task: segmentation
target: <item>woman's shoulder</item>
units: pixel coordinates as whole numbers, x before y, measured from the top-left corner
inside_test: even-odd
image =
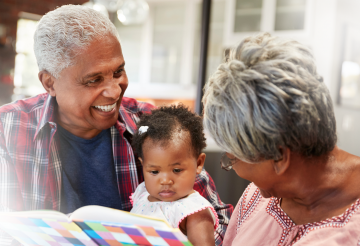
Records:
[[[240,202],[244,205],[250,205],[258,200],[261,196],[259,188],[253,183],[250,183],[244,191],[239,201]]]

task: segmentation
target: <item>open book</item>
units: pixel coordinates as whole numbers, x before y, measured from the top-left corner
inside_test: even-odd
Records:
[[[76,210],[69,216],[57,211],[46,210],[42,210],[18,212],[0,213],[0,230],[4,231],[24,245],[32,246],[35,245],[44,245],[48,246],[61,245],[85,245],[89,246],[102,245],[172,245],[176,246],[191,245],[186,236],[182,234],[178,228],[172,228],[168,223],[163,220],[147,216],[138,215],[123,211],[99,206],[86,206]]]

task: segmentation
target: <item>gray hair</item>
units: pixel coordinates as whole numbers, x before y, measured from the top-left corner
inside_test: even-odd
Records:
[[[74,65],[74,58],[82,52],[93,40],[102,38],[106,36],[111,35],[115,37],[119,40],[119,35],[114,25],[109,19],[98,12],[85,6],[77,5],[65,5],[49,12],[43,16],[38,24],[34,37],[34,48],[35,54],[40,71],[46,71],[57,78],[62,70],[70,66]]]
[[[204,125],[220,147],[244,161],[255,163],[261,160],[278,160],[282,158],[280,147],[287,148],[306,157],[319,156],[330,152],[335,146],[337,140],[336,131],[336,125],[331,97],[328,90],[321,77],[317,73],[314,59],[309,49],[305,46],[295,41],[282,39],[264,33],[256,36],[251,36],[242,41],[238,46],[231,50],[226,62],[220,65],[205,86],[203,99],[204,107]]]

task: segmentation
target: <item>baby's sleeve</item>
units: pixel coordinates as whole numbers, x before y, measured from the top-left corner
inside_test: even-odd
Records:
[[[140,198],[143,194],[144,196],[144,192],[146,192],[145,183],[143,182],[140,184],[139,184],[134,193],[131,194],[130,199],[131,204],[134,206]]]
[[[217,228],[219,224],[219,220],[216,212],[212,205],[204,198],[198,193],[196,191],[196,193],[184,199],[179,200],[175,202],[173,209],[172,223],[174,227],[179,227],[180,224],[184,219],[192,214],[194,214],[203,210],[208,209],[213,219],[214,225],[214,229],[216,229]],[[166,216],[168,217],[172,216],[170,214]]]

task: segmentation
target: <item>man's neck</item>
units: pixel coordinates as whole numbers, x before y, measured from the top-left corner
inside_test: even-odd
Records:
[[[91,139],[98,135],[103,130],[95,129],[82,128],[67,122],[71,122],[69,120],[65,119],[59,115],[59,112],[57,107],[56,112],[56,123],[58,124],[67,131],[76,136],[85,139]]]
[[[95,137],[103,131],[101,130],[96,129],[92,129],[86,130],[88,129],[82,129],[74,127],[71,125],[63,124],[63,122],[57,122],[59,125],[67,131],[76,136],[80,138],[87,139],[91,139]]]

